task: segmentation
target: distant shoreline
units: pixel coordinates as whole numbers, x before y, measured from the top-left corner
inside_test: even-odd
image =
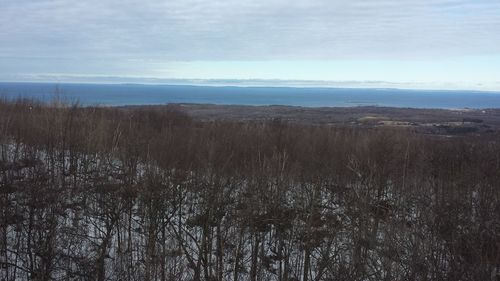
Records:
[[[51,81],[0,81],[0,86],[3,84],[40,84],[56,86],[71,85],[92,85],[115,86],[137,86],[170,87],[175,87],[179,86],[186,87],[200,87],[223,88],[240,88],[244,89],[253,88],[260,89],[264,88],[285,89],[311,89],[334,90],[384,90],[426,92],[445,92],[455,93],[459,92],[468,93],[483,93],[500,94],[500,90],[465,89],[442,89],[427,87],[420,88],[402,87],[381,87],[359,86],[346,86],[322,84],[280,84],[273,85],[271,84],[244,84],[244,79],[239,83],[228,83],[210,82],[212,83],[181,82],[185,80],[181,79],[177,82],[96,82],[74,81],[63,82]],[[314,81],[304,81],[307,82],[316,82]],[[286,82],[288,80],[282,80]]]
[[[317,88],[297,87],[262,87],[176,85],[115,84],[47,83],[40,83],[0,82],[0,96],[12,99],[19,97],[31,98],[43,101],[50,101],[55,96],[87,106],[97,105],[106,106],[149,105],[162,105],[170,103],[212,104],[223,105],[242,105],[265,106],[274,105],[299,106],[312,108],[323,107],[345,107],[368,106],[407,108],[470,109],[500,108],[500,92],[436,90],[413,90],[377,88]]]

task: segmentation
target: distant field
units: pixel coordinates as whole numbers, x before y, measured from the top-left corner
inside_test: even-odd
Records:
[[[447,135],[480,134],[490,134],[500,131],[500,109],[455,110],[439,109],[425,109],[397,108],[366,106],[360,107],[325,107],[317,108],[286,106],[249,106],[227,105],[175,104],[169,106],[184,112],[193,118],[205,121],[223,120],[230,121],[266,121],[279,119],[282,121],[307,125],[323,125],[357,127],[391,127],[406,128],[424,133]],[[161,109],[166,106],[128,106],[123,108]]]

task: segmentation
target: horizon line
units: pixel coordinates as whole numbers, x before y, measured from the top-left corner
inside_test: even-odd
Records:
[[[400,82],[402,83],[372,80],[358,81],[313,80],[264,79],[213,79],[169,78],[139,78],[133,77],[132,80],[136,79],[155,80],[165,80],[163,81],[139,81],[135,82],[117,81],[74,81],[29,80],[16,81],[0,80],[0,83],[6,84],[10,83],[33,84],[52,84],[56,85],[63,84],[72,84],[76,85],[80,84],[99,85],[133,85],[156,86],[184,86],[191,87],[250,88],[268,88],[313,89],[343,89],[388,90],[426,91],[453,92],[471,92],[500,94],[500,89],[495,90],[467,88],[449,88],[415,87],[404,87],[404,84],[412,85],[427,84],[416,82]],[[239,84],[247,82],[285,82],[285,84],[270,84],[266,85]],[[379,87],[366,85],[362,85],[363,83],[368,84],[391,84],[403,86],[403,87],[397,87],[383,86]],[[105,76],[99,78],[127,79],[125,77]],[[294,83],[312,83],[308,84],[293,84]],[[336,84],[351,84],[349,85],[332,85]],[[175,83],[177,82],[187,82],[185,83]],[[292,84],[286,84],[287,82]]]

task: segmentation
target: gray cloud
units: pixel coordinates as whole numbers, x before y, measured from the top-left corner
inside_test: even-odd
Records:
[[[142,0],[0,0],[0,78],[31,73],[53,73],[130,76],[143,72],[153,76],[158,62],[162,62],[163,76],[168,75],[168,61],[277,60],[400,60],[436,59],[481,55],[500,55],[500,2],[496,0],[291,0]]]
[[[0,0],[0,55],[15,56],[113,58],[156,58],[182,60],[290,59],[389,58],[404,58],[410,56],[428,56],[456,55],[500,52],[500,2],[493,0],[489,1],[439,0],[374,0],[370,1],[308,0],[289,1],[277,0],[204,1],[198,0],[143,1],[127,0],[86,0],[74,1],[62,0],[14,1]]]

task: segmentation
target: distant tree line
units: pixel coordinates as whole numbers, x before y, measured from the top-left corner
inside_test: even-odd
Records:
[[[25,100],[0,102],[0,277],[1,281],[22,280],[146,280],[320,281],[328,280],[500,280],[500,137],[496,135],[447,138],[417,134],[405,129],[307,126],[273,120],[266,122],[202,122],[192,119],[173,106],[151,109],[127,109],[71,106],[56,102],[47,105]]]

